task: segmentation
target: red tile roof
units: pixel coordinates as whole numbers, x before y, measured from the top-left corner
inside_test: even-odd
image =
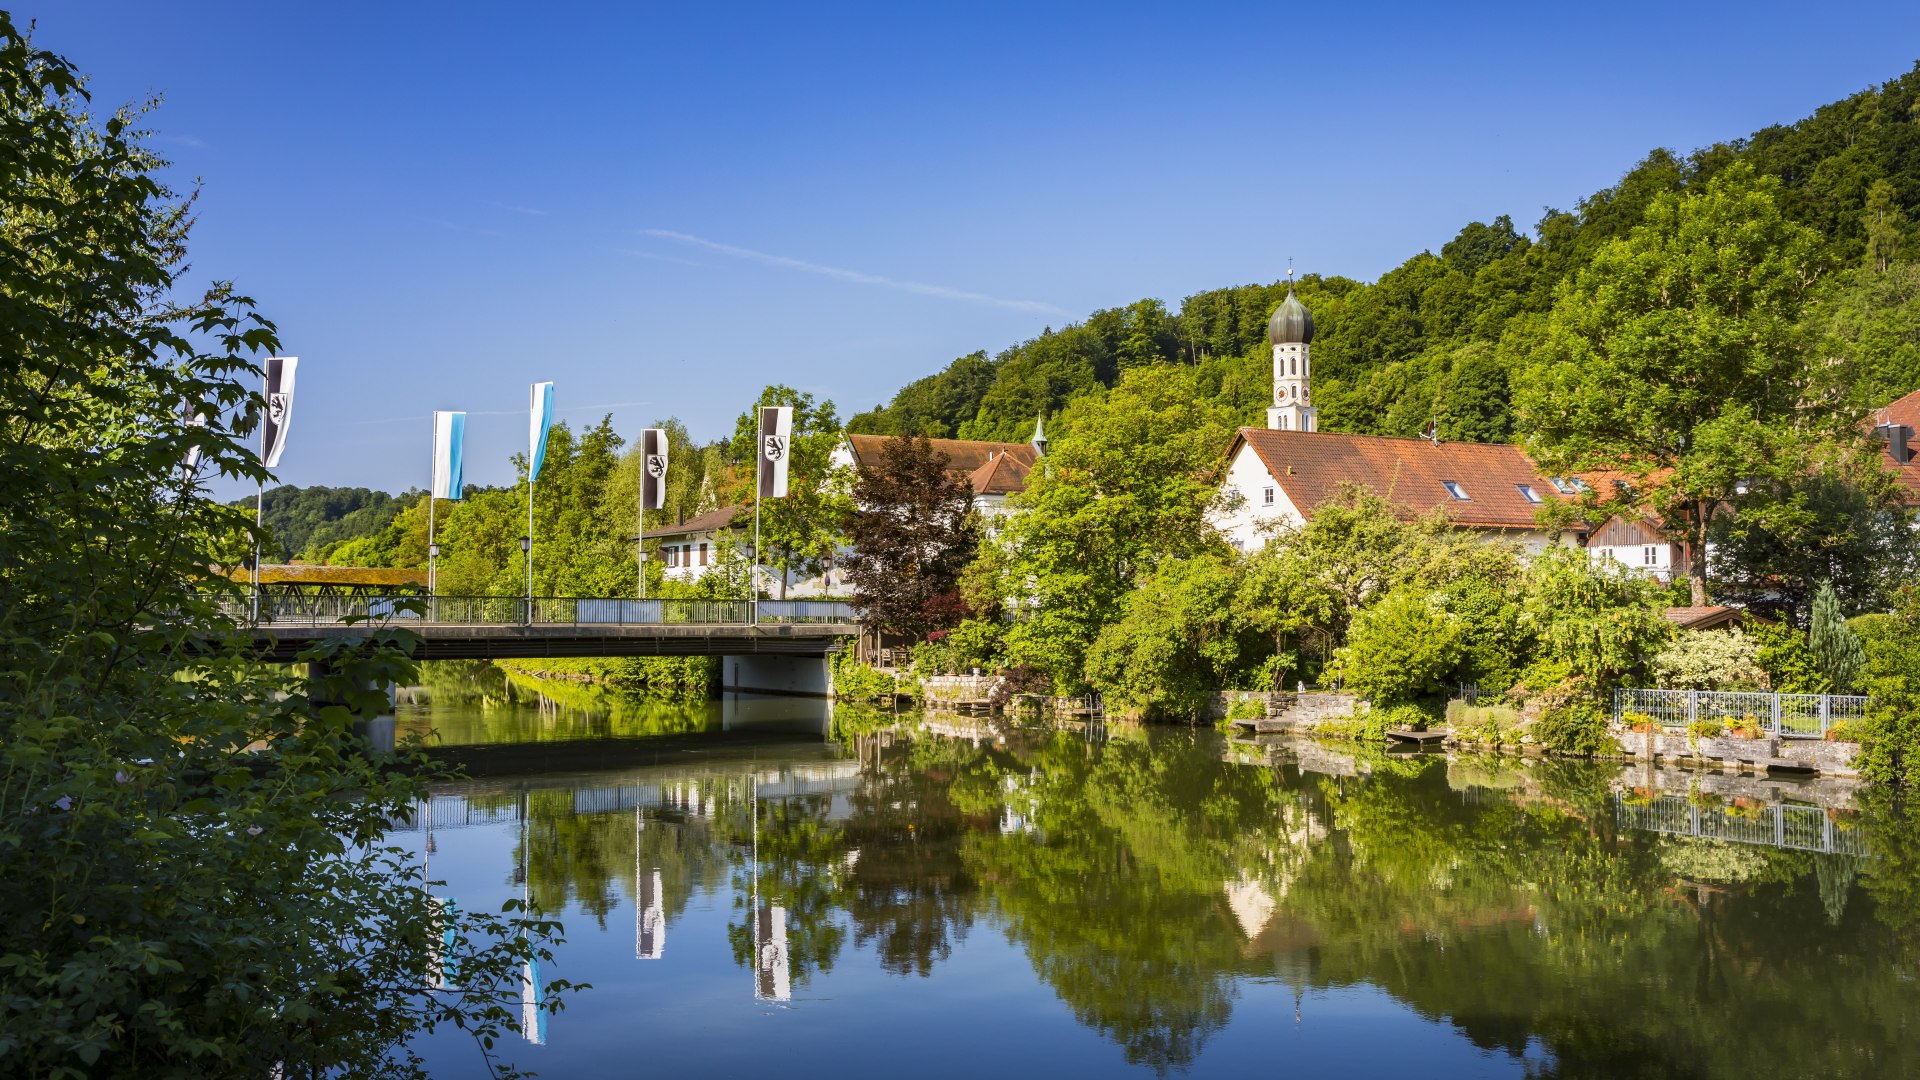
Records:
[[[969,480],[975,495],[1003,495],[1024,491],[1027,478],[1031,471],[1031,465],[1013,454],[1000,454],[980,466],[969,475]]]
[[[744,504],[722,508],[697,516],[675,526],[654,529],[646,534],[648,539],[689,535],[701,532],[725,529],[734,525],[740,517],[749,513],[751,509]]]
[[[1039,457],[1035,448],[1027,443],[993,442],[936,438],[928,440],[933,450],[946,456],[949,470],[967,476],[976,494],[1007,494],[1024,490],[1026,478]],[[878,465],[891,436],[848,434],[846,438],[859,469]]]
[[[1666,608],[1663,613],[1665,618],[1682,629],[1695,630],[1712,629],[1735,622],[1745,615],[1744,610],[1723,606],[1688,606]]]
[[[1544,501],[1562,501],[1562,497],[1516,445],[1434,442],[1422,439],[1247,428],[1240,429],[1228,456],[1236,453],[1241,442],[1248,444],[1301,512],[1310,518],[1315,506],[1336,494],[1344,483],[1369,489],[1416,515],[1442,508],[1457,525],[1520,530],[1537,528],[1535,513],[1539,505],[1528,500],[1520,488],[1524,484]],[[1466,498],[1452,496],[1443,482],[1453,482]]]
[[[1885,459],[1896,475],[1906,494],[1905,502],[1911,507],[1920,507],[1920,390],[1916,390],[1874,412],[1870,422],[1874,426],[1897,424],[1908,428],[1908,450],[1909,460],[1903,463],[1893,461],[1890,446],[1885,454]]]

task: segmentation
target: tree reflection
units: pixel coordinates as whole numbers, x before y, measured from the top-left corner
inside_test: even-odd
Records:
[[[527,794],[530,894],[544,911],[577,906],[602,919],[657,867],[666,920],[678,918],[694,895],[730,887],[736,908],[727,928],[735,962],[749,971],[779,909],[791,986],[799,989],[847,960],[849,942],[892,975],[932,976],[981,921],[1003,932],[1080,1023],[1114,1041],[1127,1061],[1168,1073],[1195,1063],[1231,1017],[1244,979],[1278,979],[1303,993],[1359,985],[1376,987],[1491,1054],[1527,1057],[1531,1074],[1553,1076],[1920,1075],[1920,1053],[1904,1035],[1920,1020],[1910,989],[1920,922],[1920,811],[1878,796],[1859,812],[1833,811],[1830,828],[1865,836],[1868,858],[1633,831],[1616,812],[1618,768],[1513,759],[1241,756],[1207,732],[1118,730],[1105,742],[1070,730],[890,731],[879,721],[846,729],[847,783],[834,794],[765,795],[753,776],[688,775],[678,802],[640,813],[576,814],[572,788]]]

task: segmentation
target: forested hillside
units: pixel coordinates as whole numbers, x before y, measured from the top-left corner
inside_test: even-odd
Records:
[[[1525,235],[1508,216],[1468,224],[1437,253],[1421,251],[1371,284],[1308,274],[1297,288],[1316,318],[1314,394],[1324,430],[1411,436],[1437,417],[1443,438],[1502,441],[1516,436],[1510,379],[1539,337],[1558,291],[1606,242],[1630,232],[1658,193],[1697,188],[1738,160],[1781,181],[1785,216],[1818,232],[1823,244],[1802,272],[1817,279],[1817,300],[1803,332],[1858,361],[1855,408],[1883,402],[1920,386],[1920,265],[1911,260],[1920,221],[1920,66],[1900,78],[1819,109],[1809,118],[1683,155],[1656,149],[1614,184],[1568,210],[1548,209]],[[1096,312],[1083,322],[1049,330],[992,358],[977,351],[901,389],[889,404],[852,417],[849,430],[882,434],[915,433],[988,439],[1025,439],[1037,414],[1058,412],[1069,400],[1113,385],[1122,372],[1146,364],[1194,366],[1201,388],[1247,423],[1260,423],[1270,388],[1265,322],[1286,289],[1278,283],[1217,289],[1187,297],[1176,312],[1155,298]]]
[[[262,552],[266,561],[284,561],[295,557],[318,558],[330,544],[384,530],[404,506],[418,500],[422,493],[412,492],[399,496],[364,488],[306,487],[287,485],[266,490],[263,501],[263,522],[272,539],[273,549]],[[254,501],[250,496],[229,504],[252,509]]]

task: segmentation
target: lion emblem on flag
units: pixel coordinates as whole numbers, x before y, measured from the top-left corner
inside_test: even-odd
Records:
[[[787,448],[787,437],[778,435],[767,435],[764,440],[764,456],[768,461],[777,462],[781,460],[786,456]]]

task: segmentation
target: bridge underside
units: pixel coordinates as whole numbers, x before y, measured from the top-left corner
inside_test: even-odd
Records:
[[[850,624],[805,623],[750,626],[700,625],[459,625],[437,624],[401,625],[423,638],[414,658],[428,660],[715,655],[766,655],[824,657],[858,634],[858,628]],[[266,660],[292,662],[311,645],[330,640],[366,640],[376,632],[373,626],[261,626],[254,631]]]

